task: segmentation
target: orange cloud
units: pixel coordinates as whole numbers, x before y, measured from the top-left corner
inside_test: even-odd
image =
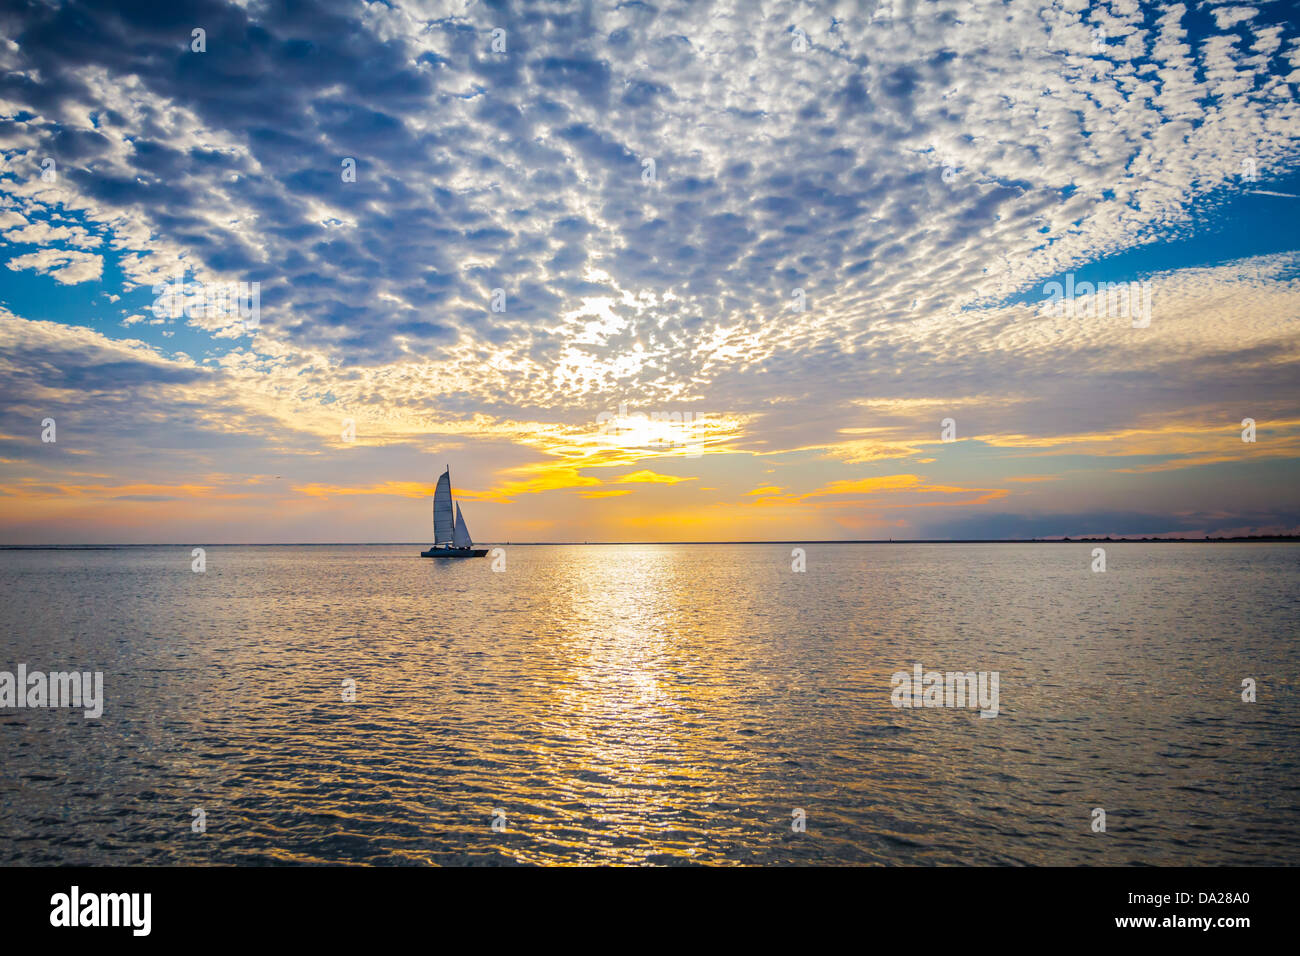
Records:
[[[698,479],[695,477],[680,477],[660,474],[647,470],[642,470],[614,479],[614,483],[651,483],[674,484]]]
[[[833,481],[819,489],[801,496],[803,498],[831,495],[871,493],[878,491],[904,489],[918,485],[921,480],[920,476],[909,474],[901,474],[854,480],[839,480]]]
[[[342,495],[381,495],[411,498],[421,498],[431,496],[433,492],[433,486],[420,482],[387,481],[381,484],[357,487],[311,483],[306,485],[294,486],[293,490],[298,493],[313,497],[328,497]]]
[[[198,498],[208,500],[233,500],[255,497],[251,494],[228,492],[218,494],[214,485],[198,484],[166,485],[161,484],[131,483],[118,485],[57,483],[34,478],[24,478],[16,485],[2,489],[5,496],[36,500],[56,500],[62,498],[71,498],[101,500],[142,500],[166,498]]]

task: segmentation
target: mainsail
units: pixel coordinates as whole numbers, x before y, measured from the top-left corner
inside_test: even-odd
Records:
[[[449,473],[449,469],[438,478],[434,494],[433,515],[435,538],[435,545],[451,544],[454,536],[454,528],[452,502]]]
[[[454,530],[453,546],[457,548],[472,548],[472,542],[458,502],[455,508],[456,516]]]

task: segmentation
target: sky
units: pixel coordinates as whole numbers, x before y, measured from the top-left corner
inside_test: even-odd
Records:
[[[479,542],[984,538],[1300,533],[1300,19],[1289,3],[988,2],[250,3],[6,3],[0,26],[0,544],[429,541],[432,485],[444,468]]]

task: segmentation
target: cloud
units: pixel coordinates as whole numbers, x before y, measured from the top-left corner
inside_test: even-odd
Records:
[[[904,4],[632,3],[567,10],[519,3],[254,6],[205,0],[157,9],[80,3],[0,12],[0,152],[0,225],[16,282],[91,283],[120,308],[66,306],[53,324],[34,285],[6,316],[0,384],[18,441],[5,480],[48,476],[59,450],[31,446],[29,416],[101,417],[78,438],[122,474],[143,467],[259,473],[310,459],[327,473],[296,475],[283,489],[323,508],[325,493],[355,508],[404,507],[424,479],[420,457],[455,446],[482,472],[465,482],[495,508],[524,495],[590,499],[593,508],[668,507],[670,493],[765,501],[768,512],[857,495],[913,503],[1037,492],[1068,482],[1018,482],[1006,472],[1090,455],[1095,470],[1148,477],[1218,466],[1243,453],[1217,444],[1243,416],[1277,423],[1295,420],[1297,254],[1226,237],[1195,246],[1249,209],[1260,234],[1287,236],[1286,199],[1300,147],[1297,26],[1267,6],[1172,7],[936,3],[922,15]],[[199,318],[151,327],[148,290],[183,266],[203,282],[259,282],[261,328]],[[1154,298],[1149,329],[1103,316],[1062,322],[1039,310],[1044,283],[1069,271],[1091,281],[1150,281]],[[704,425],[658,449],[599,432],[596,416],[623,403],[648,412],[704,414]],[[631,495],[611,494],[607,468],[654,476]],[[1255,463],[1296,453],[1292,432],[1275,428]],[[880,485],[905,469],[931,493]],[[939,443],[939,421],[956,420],[956,446]],[[700,450],[696,482],[672,471]],[[189,49],[190,24],[207,30],[206,52]],[[342,420],[355,420],[356,443],[340,441]],[[679,508],[713,530],[726,522]]]
[[[103,271],[103,259],[99,255],[74,251],[46,249],[8,259],[7,265],[9,269],[15,271],[31,269],[45,275],[50,275],[62,284],[76,284],[100,279]]]
[[[1221,6],[1210,9],[1220,30],[1228,30],[1237,24],[1250,20],[1259,12],[1256,8],[1245,6]]]
[[[645,483],[674,484],[686,481],[697,480],[693,478],[660,474],[647,470],[641,470],[612,480],[617,483]]]

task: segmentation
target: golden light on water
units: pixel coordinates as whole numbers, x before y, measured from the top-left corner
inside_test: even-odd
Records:
[[[616,562],[592,549],[558,549],[565,586],[551,594],[544,611],[558,627],[544,646],[557,672],[548,685],[551,698],[552,735],[568,742],[563,748],[546,748],[544,762],[555,787],[598,791],[599,797],[579,814],[584,822],[572,831],[557,832],[555,840],[590,858],[627,859],[630,845],[640,846],[639,855],[677,856],[689,860],[697,848],[665,834],[674,829],[670,820],[684,809],[671,792],[690,785],[700,772],[692,766],[689,733],[692,712],[704,707],[710,692],[691,681],[699,635],[689,621],[691,576],[681,554],[666,546],[619,547]]]

